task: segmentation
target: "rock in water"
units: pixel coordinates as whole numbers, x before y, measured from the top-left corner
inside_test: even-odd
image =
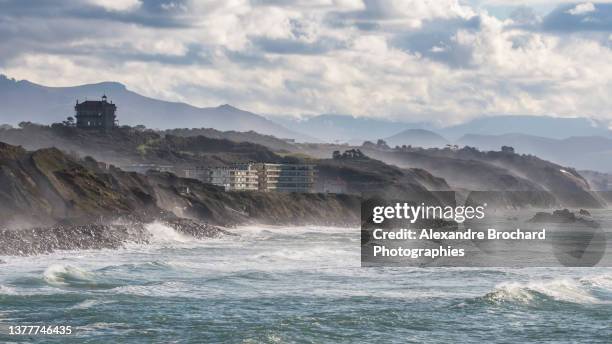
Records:
[[[581,216],[577,216],[573,213],[567,209],[561,210],[555,210],[552,214],[544,212],[539,212],[534,215],[528,222],[535,223],[551,223],[566,224],[577,223],[585,225],[592,228],[599,228],[600,224],[594,220],[586,219]]]

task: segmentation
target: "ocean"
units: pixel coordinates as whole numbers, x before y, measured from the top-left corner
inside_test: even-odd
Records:
[[[182,235],[158,222],[147,226],[156,239],[152,245],[130,245],[118,250],[71,251],[31,257],[0,257],[0,342],[17,343],[293,343],[612,343],[612,268],[364,268],[360,267],[360,231],[356,229],[317,227],[243,227],[233,230],[241,236],[199,241]],[[9,325],[70,326],[72,334],[8,335]]]

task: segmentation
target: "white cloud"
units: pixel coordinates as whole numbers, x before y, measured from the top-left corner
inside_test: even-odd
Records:
[[[246,0],[183,2],[189,9],[178,18],[189,25],[167,28],[100,19],[100,30],[81,18],[55,19],[24,18],[10,23],[9,50],[0,49],[0,73],[49,85],[62,86],[111,80],[123,82],[131,89],[149,96],[192,103],[201,106],[215,106],[226,102],[259,113],[293,115],[327,113],[349,113],[361,116],[375,116],[411,120],[433,120],[443,123],[453,123],[484,114],[547,114],[563,116],[587,115],[602,119],[610,116],[612,85],[611,51],[605,35],[603,44],[589,36],[555,34],[520,29],[511,20],[502,20],[454,0],[400,2],[331,0],[314,2],[300,1],[293,7],[279,1],[260,7]],[[413,38],[412,45],[401,45],[404,37]],[[45,32],[57,38],[47,45]],[[450,59],[465,61],[460,66],[450,63]],[[357,28],[364,22],[372,25],[364,29]]]
[[[588,3],[582,3],[577,5],[573,8],[567,11],[568,14],[579,16],[580,15],[584,15],[588,13],[595,12],[596,8],[594,4],[590,2],[586,2]]]
[[[141,6],[142,4],[140,0],[86,0],[95,5],[103,7],[108,10],[113,11],[127,11],[132,10]]]
[[[578,2],[575,0],[531,0],[527,1],[507,0],[468,0],[468,1],[476,4],[489,5],[497,5],[512,6],[523,5],[536,6],[545,5],[553,7],[555,6],[567,4],[575,4]],[[599,0],[595,3],[612,3],[612,0]]]

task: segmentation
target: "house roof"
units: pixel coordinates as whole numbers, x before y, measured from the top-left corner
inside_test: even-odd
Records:
[[[116,109],[116,105],[111,103],[109,103],[106,101],[94,101],[89,100],[76,104],[75,109],[80,110],[93,110],[104,109],[110,107],[114,109]]]

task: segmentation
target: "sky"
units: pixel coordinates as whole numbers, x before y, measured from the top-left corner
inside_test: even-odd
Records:
[[[105,81],[119,81],[134,91],[154,98],[185,102],[198,106],[214,106],[227,103],[260,114],[297,117],[319,114],[348,114],[408,121],[430,121],[446,124],[459,123],[479,116],[509,114],[528,115],[583,116],[612,121],[612,0],[598,2],[483,0],[61,0],[54,1],[17,0],[0,0],[0,74],[51,86],[68,86]]]

